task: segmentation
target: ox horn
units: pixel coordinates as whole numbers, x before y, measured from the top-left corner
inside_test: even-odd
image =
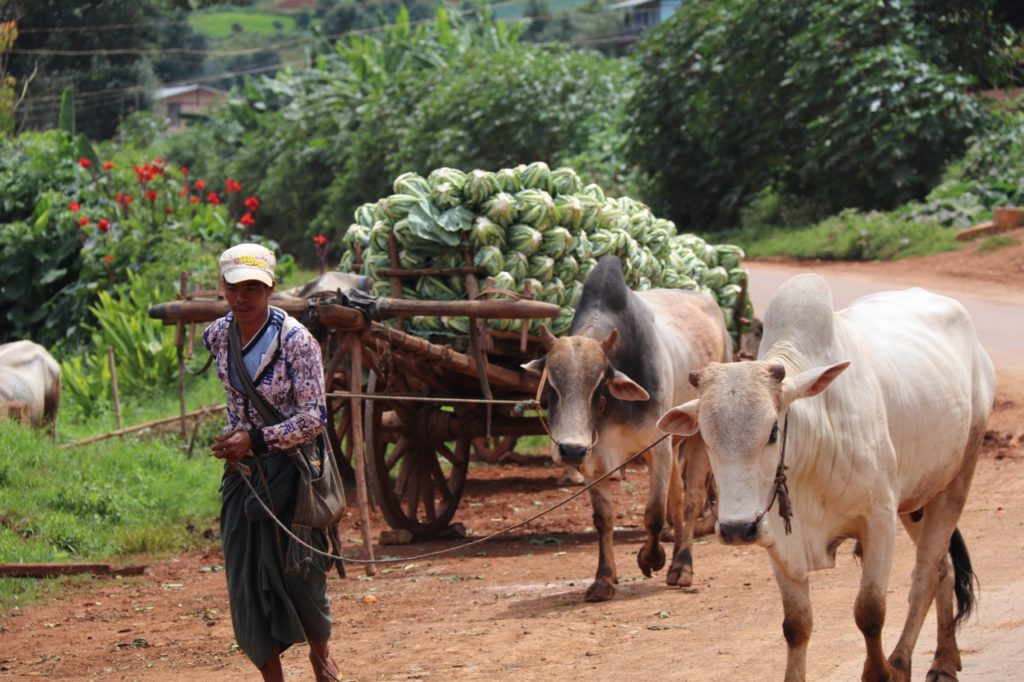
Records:
[[[615,343],[617,339],[618,334],[617,329],[613,328],[608,335],[601,343],[602,350],[607,353],[613,348]]]
[[[540,331],[540,339],[544,348],[550,351],[556,340],[556,338],[550,331],[547,325],[542,325]]]

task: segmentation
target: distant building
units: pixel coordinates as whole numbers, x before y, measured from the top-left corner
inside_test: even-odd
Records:
[[[605,11],[614,12],[621,12],[624,16],[622,29],[616,37],[617,41],[623,43],[631,43],[638,39],[641,33],[661,23],[666,20],[679,9],[683,0],[621,0],[605,7]]]
[[[184,127],[185,123],[184,115],[201,113],[214,103],[227,97],[227,92],[209,86],[198,84],[161,88],[154,93],[153,98],[157,113],[163,115],[167,120],[169,129],[176,130]]]

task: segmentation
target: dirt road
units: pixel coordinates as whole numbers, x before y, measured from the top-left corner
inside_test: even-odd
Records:
[[[781,679],[785,659],[781,607],[764,550],[702,543],[695,550],[696,587],[686,591],[664,586],[663,573],[645,580],[635,565],[646,492],[646,471],[635,467],[616,487],[616,553],[621,581],[614,602],[585,605],[581,597],[596,567],[596,545],[587,498],[581,497],[514,536],[470,552],[427,561],[403,560],[369,578],[353,566],[347,580],[331,579],[329,588],[336,617],[333,649],[347,680],[762,680]],[[244,656],[234,650],[219,552],[152,561],[145,578],[78,581],[50,602],[11,614],[0,622],[0,679],[228,680],[259,678]],[[1019,678],[1024,667],[1024,447],[1024,378],[1011,347],[998,359],[1001,383],[992,433],[960,525],[982,584],[980,611],[961,631],[965,680],[992,682]],[[973,296],[988,304],[1007,306],[1001,326],[1019,325],[1024,318],[1024,249],[1011,249],[977,275],[959,278],[957,258],[882,266],[822,267],[828,278],[917,284]],[[840,549],[836,568],[814,574],[811,580],[815,622],[809,656],[809,680],[857,680],[864,646],[851,616],[859,572],[849,543]],[[531,466],[473,467],[457,518],[474,534],[483,535],[520,520],[570,493],[554,483],[560,470],[540,460]],[[900,535],[891,579],[884,642],[891,649],[904,618],[912,557],[910,542]],[[930,617],[915,656],[915,679],[923,679],[934,644],[934,619]],[[287,680],[309,679],[304,645],[284,654]],[[446,546],[434,544],[378,548],[378,555],[405,556]],[[757,306],[761,279],[779,274],[779,265],[752,267]],[[358,542],[355,508],[347,518],[345,535]],[[375,515],[375,530],[385,527]]]

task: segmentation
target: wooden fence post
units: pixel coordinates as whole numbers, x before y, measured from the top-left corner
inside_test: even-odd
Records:
[[[114,409],[117,428],[119,430],[123,428],[121,409],[119,398],[116,364],[114,350],[111,346],[107,346],[108,361],[111,377],[111,382],[112,400]]]
[[[187,432],[185,386],[185,363],[184,359],[185,325],[184,320],[178,320],[176,327],[176,343],[178,362],[178,375],[180,418],[180,431],[183,447],[187,447]],[[187,299],[187,284],[189,276],[189,272],[181,272],[180,277],[180,293],[179,298]]]

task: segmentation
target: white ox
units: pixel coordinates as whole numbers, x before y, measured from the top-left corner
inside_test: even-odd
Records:
[[[29,407],[31,423],[35,426],[41,426],[45,423],[50,425],[51,435],[55,436],[57,415],[60,400],[61,378],[60,366],[44,347],[30,341],[17,341],[0,345],[0,402],[26,403]]]
[[[974,578],[967,551],[956,525],[964,505],[995,394],[994,368],[978,341],[969,315],[957,301],[917,289],[866,296],[834,314],[830,287],[817,275],[799,275],[782,286],[768,306],[758,361],[710,367],[690,375],[699,397],[668,412],[658,423],[664,430],[685,435],[701,429],[719,491],[719,535],[726,544],[758,543],[768,550],[784,606],[783,632],[789,648],[785,680],[803,680],[812,621],[807,573],[834,565],[836,550],[845,539],[853,538],[864,562],[854,618],[865,639],[867,653],[862,675],[865,680],[909,680],[912,651],[933,598],[938,616],[938,640],[928,680],[955,679],[961,663],[954,630],[973,605]],[[896,646],[887,660],[881,642],[886,593],[899,520],[917,545],[908,615]],[[789,534],[779,513],[766,513],[776,501],[776,474],[784,453],[793,531]]]

